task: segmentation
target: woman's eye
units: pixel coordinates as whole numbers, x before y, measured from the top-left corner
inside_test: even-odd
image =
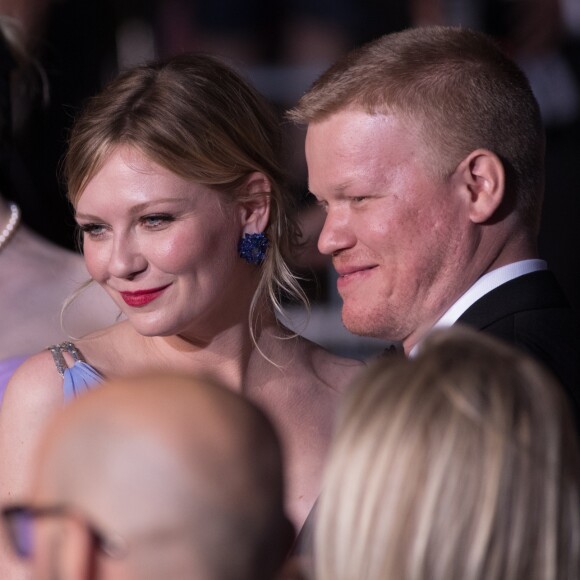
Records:
[[[79,226],[84,235],[93,238],[98,238],[102,236],[106,231],[106,227],[101,224],[96,224],[90,223],[88,224],[80,224]]]
[[[141,221],[146,227],[155,229],[166,225],[174,220],[172,216],[164,214],[156,214],[142,217]]]

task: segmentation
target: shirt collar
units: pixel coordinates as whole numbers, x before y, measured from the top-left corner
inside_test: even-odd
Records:
[[[434,325],[431,330],[438,328],[444,328],[453,325],[468,308],[482,297],[503,284],[516,278],[532,272],[547,269],[547,264],[544,260],[536,259],[527,259],[503,266],[493,270],[487,273],[480,278],[452,305]],[[422,342],[421,340],[409,351],[409,357],[416,356]]]

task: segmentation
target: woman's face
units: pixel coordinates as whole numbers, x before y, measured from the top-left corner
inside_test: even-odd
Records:
[[[134,148],[122,145],[113,152],[100,170],[89,182],[76,205],[76,219],[83,232],[85,261],[91,276],[107,291],[139,333],[146,336],[165,336],[177,334],[203,341],[238,320],[246,320],[250,300],[255,284],[253,271],[237,255],[237,243],[243,232],[242,211],[238,204],[226,203],[223,195],[207,187],[185,179],[158,165]]]

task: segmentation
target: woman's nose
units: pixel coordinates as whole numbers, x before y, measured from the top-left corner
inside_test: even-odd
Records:
[[[132,279],[147,268],[147,261],[140,248],[138,241],[131,234],[126,236],[118,237],[114,239],[109,260],[109,271],[112,276],[119,278]]]

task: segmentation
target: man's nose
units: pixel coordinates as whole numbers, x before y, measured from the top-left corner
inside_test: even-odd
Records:
[[[321,231],[319,237],[318,244],[318,248],[321,253],[327,255],[333,255],[356,244],[356,237],[350,223],[348,215],[344,211],[329,209]]]

